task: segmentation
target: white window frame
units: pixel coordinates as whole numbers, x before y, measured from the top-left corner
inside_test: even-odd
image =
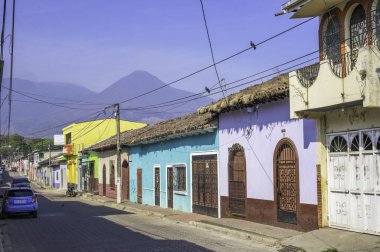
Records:
[[[174,194],[183,195],[188,195],[187,188],[188,190],[188,184],[187,179],[188,173],[187,175],[188,169],[186,164],[174,164],[173,166],[172,164],[173,172],[173,177],[174,181],[173,182],[173,187],[174,185],[173,192]],[[185,189],[183,190],[176,190],[176,186],[177,174],[176,172],[178,168],[184,168],[185,180]]]

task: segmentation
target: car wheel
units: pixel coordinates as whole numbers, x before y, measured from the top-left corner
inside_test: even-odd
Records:
[[[38,214],[37,216],[37,211],[33,212],[32,211],[32,216],[33,218],[37,218]]]

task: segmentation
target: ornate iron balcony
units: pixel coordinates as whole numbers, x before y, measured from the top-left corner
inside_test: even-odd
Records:
[[[301,85],[305,87],[306,88],[308,88],[313,85],[318,75],[320,66],[319,62],[302,68],[296,71],[299,82],[300,80]]]

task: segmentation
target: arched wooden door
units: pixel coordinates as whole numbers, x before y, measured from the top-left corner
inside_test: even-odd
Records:
[[[125,199],[129,200],[130,199],[129,194],[129,166],[127,161],[125,159],[122,164],[122,198]]]
[[[103,191],[103,196],[106,196],[106,167],[107,166],[103,165],[103,169],[102,173],[103,177],[102,179],[103,179],[102,183]]]
[[[299,193],[298,170],[298,157],[297,152],[295,146],[291,140],[285,138],[280,141],[277,145],[274,156],[274,177],[276,180],[274,184],[274,188],[275,196],[277,207],[277,220],[280,222],[290,223],[293,224],[297,224],[297,213],[299,206]]]
[[[234,144],[229,151],[229,209],[231,214],[237,216],[242,217],[246,217],[246,163],[244,149],[240,144]]]

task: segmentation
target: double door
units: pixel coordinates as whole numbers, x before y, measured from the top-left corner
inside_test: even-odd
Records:
[[[217,155],[200,155],[198,156],[193,156],[192,161],[192,195],[193,200],[192,204],[193,208],[193,212],[206,215],[217,217],[218,215],[218,192]]]
[[[380,133],[377,129],[362,131],[342,133],[328,136],[329,147],[328,166],[329,174],[328,178],[329,198],[329,218],[330,226],[374,234],[380,234]]]

